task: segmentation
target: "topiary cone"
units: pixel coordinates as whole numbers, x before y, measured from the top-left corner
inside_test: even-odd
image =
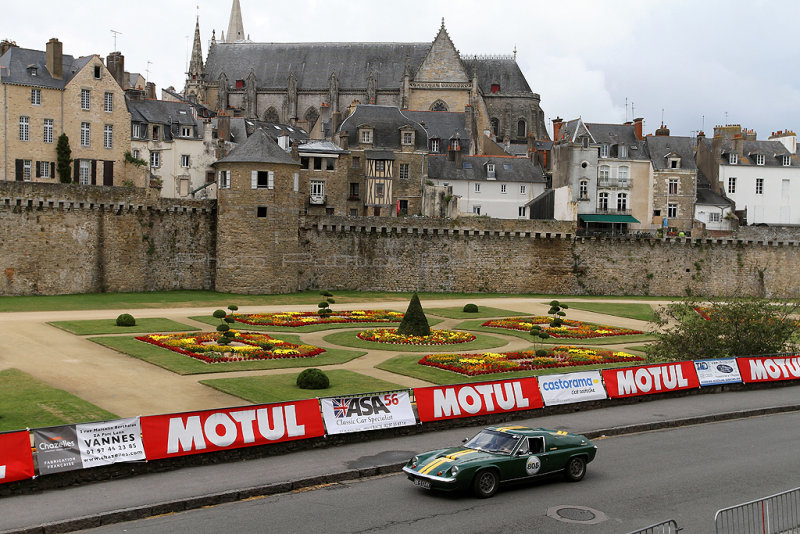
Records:
[[[417,294],[414,293],[402,321],[397,330],[398,335],[428,336],[431,335],[431,330]]]

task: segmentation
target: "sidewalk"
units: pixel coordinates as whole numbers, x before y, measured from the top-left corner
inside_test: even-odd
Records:
[[[197,467],[45,492],[41,494],[0,498],[0,533],[64,532],[236,500],[250,496],[278,493],[300,488],[399,470],[399,466],[416,452],[453,445],[476,432],[477,426],[357,443],[242,462]],[[597,461],[602,462],[603,434],[615,434],[626,428],[637,431],[662,428],[679,424],[695,424],[733,417],[748,417],[781,411],[800,410],[800,385],[795,386],[680,397],[518,421],[522,425],[550,428],[592,435],[599,448]],[[35,528],[44,525],[50,528]]]

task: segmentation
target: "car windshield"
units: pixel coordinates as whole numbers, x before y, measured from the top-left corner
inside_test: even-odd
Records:
[[[501,432],[489,430],[483,430],[466,443],[465,447],[484,451],[502,454],[511,454],[518,440],[517,437]]]

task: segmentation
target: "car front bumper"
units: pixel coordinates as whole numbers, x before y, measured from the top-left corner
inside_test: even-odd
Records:
[[[459,489],[461,485],[457,477],[445,477],[425,474],[421,474],[408,466],[404,466],[402,469],[409,479],[417,486],[419,486],[425,489],[434,489],[448,491]]]

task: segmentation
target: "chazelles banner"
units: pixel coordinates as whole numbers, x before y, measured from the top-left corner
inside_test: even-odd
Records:
[[[800,356],[795,355],[784,357],[743,357],[737,358],[737,364],[743,380],[746,383],[772,381],[795,380],[800,379]]]
[[[148,460],[209,452],[324,436],[324,427],[317,399],[299,401],[206,411],[142,417],[141,422],[145,451]]]
[[[699,381],[692,361],[684,361],[674,363],[653,365],[631,368],[603,370],[602,374],[608,394],[612,398],[628,397],[688,389],[699,388]]]
[[[403,426],[412,426],[416,424],[416,420],[410,400],[409,392],[405,390],[370,395],[322,398],[320,400],[323,417],[328,434],[336,434],[365,431]]]
[[[33,478],[35,474],[31,449],[30,438],[28,431],[18,431],[0,434],[0,484]]]
[[[458,385],[415,388],[414,393],[420,421],[425,422],[439,420],[541,408],[543,404],[536,377]]]
[[[141,436],[139,418],[128,418],[119,420],[33,429],[34,441],[37,452],[39,474],[47,474],[111,464],[120,462],[143,461],[145,457]]]

